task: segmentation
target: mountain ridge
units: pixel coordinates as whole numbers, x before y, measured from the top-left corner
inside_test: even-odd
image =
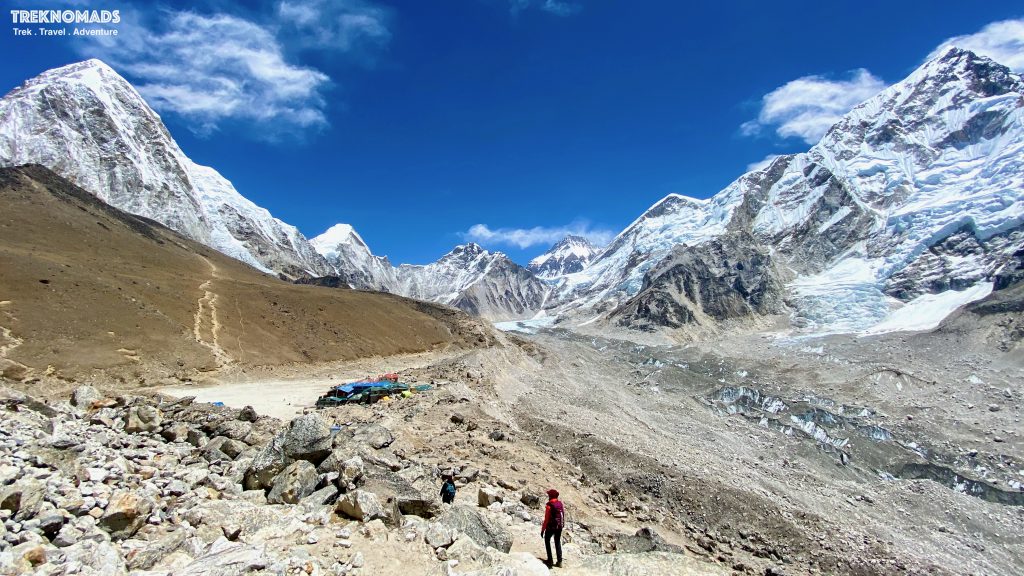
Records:
[[[237,192],[233,185],[212,168],[198,165],[184,154],[156,113],[129,82],[100,60],[93,59],[48,70],[19,86],[0,99],[0,167],[34,163],[45,165],[108,203],[130,213],[148,217],[265,272],[283,273],[290,276],[321,275],[331,271],[327,264],[295,227],[284,223]]]

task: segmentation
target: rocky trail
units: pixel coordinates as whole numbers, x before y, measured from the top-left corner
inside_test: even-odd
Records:
[[[867,362],[874,349],[840,339],[778,344],[759,337],[692,347],[658,347],[552,331],[528,337],[500,335],[488,349],[423,354],[306,368],[305,378],[268,379],[138,392],[78,388],[69,402],[56,396],[42,401],[5,388],[0,430],[0,568],[8,573],[69,574],[428,574],[447,575],[538,574],[1015,574],[1022,561],[1014,536],[1024,527],[1024,507],[1015,501],[1020,476],[1018,385],[1003,364],[976,359],[956,369],[935,359],[945,356],[943,345],[920,357]],[[312,411],[303,406],[334,381],[361,377],[391,363],[406,382],[431,383],[431,389],[404,400]],[[564,568],[545,567],[539,530],[545,489],[558,487],[568,510]],[[986,378],[944,408],[945,381]],[[440,478],[453,473],[459,487],[455,506],[439,504]],[[979,420],[959,432],[943,431],[960,406]],[[1010,431],[1000,442],[982,439],[991,427]],[[1000,410],[966,408],[998,403]],[[893,474],[913,464],[918,473]],[[227,402],[222,408],[200,400]]]

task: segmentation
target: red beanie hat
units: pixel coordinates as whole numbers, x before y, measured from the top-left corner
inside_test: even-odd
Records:
[[[559,492],[554,489],[550,489],[547,491],[547,495],[552,498],[556,498],[559,496]]]

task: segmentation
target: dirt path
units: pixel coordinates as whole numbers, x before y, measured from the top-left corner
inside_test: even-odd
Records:
[[[198,289],[203,291],[203,295],[197,300],[197,307],[194,319],[193,331],[196,342],[209,349],[216,360],[219,369],[235,360],[219,345],[219,333],[221,326],[218,317],[217,301],[220,297],[211,288],[211,283],[217,279],[217,266],[207,258],[202,257],[209,267],[211,277],[199,285]]]
[[[443,352],[430,352],[383,358],[365,359],[305,370],[282,377],[260,377],[245,381],[221,383],[201,386],[189,385],[162,388],[157,391],[175,397],[194,396],[198,402],[223,402],[226,406],[238,408],[251,406],[259,413],[287,420],[313,406],[317,398],[330,387],[371,375],[413,368],[420,368],[450,357],[455,354]]]

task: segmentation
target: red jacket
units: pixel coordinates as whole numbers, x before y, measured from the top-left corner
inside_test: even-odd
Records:
[[[549,527],[553,530],[560,530],[564,528],[564,506],[556,497],[547,502],[542,527],[542,532],[547,530]]]

